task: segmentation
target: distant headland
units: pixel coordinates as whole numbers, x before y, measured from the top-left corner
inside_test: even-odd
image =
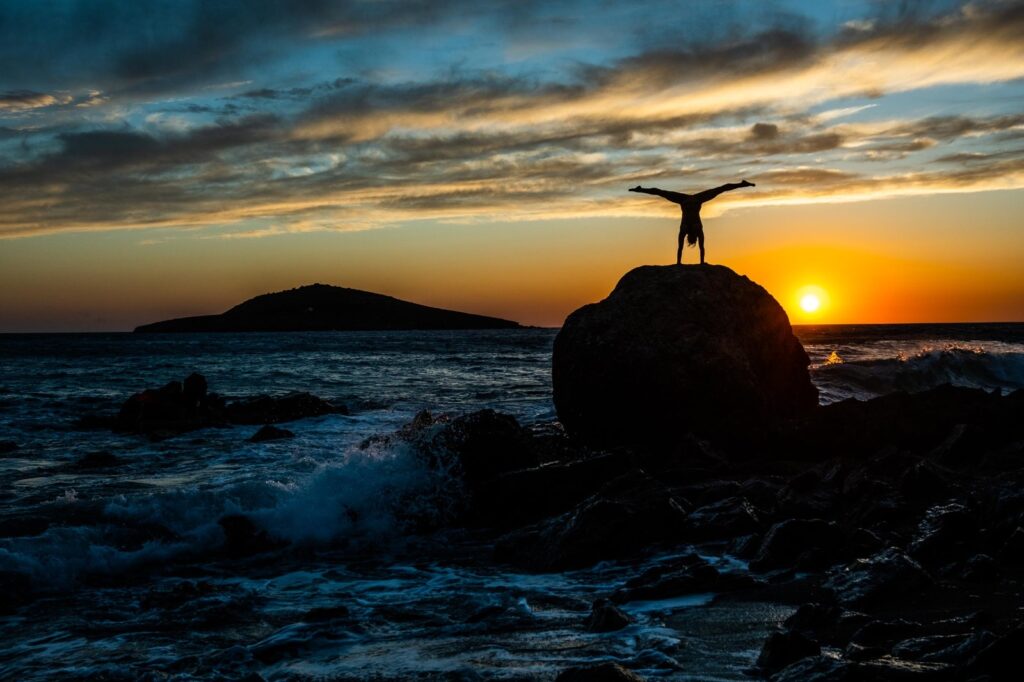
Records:
[[[329,331],[499,329],[520,328],[517,322],[491,317],[420,305],[388,296],[360,290],[320,284],[313,284],[289,290],[261,295],[248,300],[221,314],[178,318],[140,326],[135,329],[135,333]]]

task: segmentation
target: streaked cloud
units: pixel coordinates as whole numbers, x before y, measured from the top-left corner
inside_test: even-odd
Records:
[[[623,192],[637,182],[696,189],[745,176],[758,183],[758,190],[716,201],[716,208],[1024,187],[1024,151],[1006,148],[1024,129],[1021,79],[1024,73],[1024,2],[977,2],[903,12],[871,4],[831,27],[820,18],[781,11],[703,34],[679,28],[683,41],[660,35],[641,7],[595,11],[587,3],[385,3],[180,3],[151,13],[119,5],[105,15],[72,1],[78,12],[49,19],[49,30],[67,46],[52,62],[32,62],[42,30],[40,15],[11,4],[0,6],[0,74],[0,236],[13,237],[76,230],[218,226],[218,238],[266,237],[313,229],[366,229],[420,218],[479,221],[647,213],[653,205]],[[925,90],[950,99],[939,111],[921,111],[901,104],[900,94]],[[564,43],[522,29],[527,18],[555,14]],[[984,87],[1002,89],[980,113],[955,90]],[[583,38],[621,28],[621,48],[602,51]],[[723,23],[696,10],[678,21]],[[439,41],[436,52],[413,41],[422,32]],[[491,41],[520,61],[496,58]],[[85,38],[83,16],[91,17],[91,42]],[[149,41],[130,31],[149,30]]]

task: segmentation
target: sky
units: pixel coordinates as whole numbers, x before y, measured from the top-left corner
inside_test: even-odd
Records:
[[[690,192],[746,178],[757,186],[724,194],[703,208],[708,257],[764,285],[797,323],[841,323],[1024,320],[1024,2],[1004,0],[905,2],[850,0],[723,2],[468,0],[207,0],[0,0],[0,331],[119,331],[168,317],[220,312],[251,296],[316,282],[366,289],[424,303],[556,327],[575,307],[605,297],[625,271],[642,264],[674,262],[679,210],[664,200],[625,191],[636,184]],[[808,290],[820,298],[814,313],[799,306]]]

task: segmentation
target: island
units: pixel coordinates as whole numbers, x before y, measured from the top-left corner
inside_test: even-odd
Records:
[[[517,322],[486,316],[426,306],[371,292],[317,283],[289,290],[261,295],[248,300],[221,314],[176,318],[135,327],[135,333],[256,332],[311,331],[430,330],[504,329],[521,328]]]

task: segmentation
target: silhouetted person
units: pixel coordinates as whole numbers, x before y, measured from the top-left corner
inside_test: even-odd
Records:
[[[644,188],[638,185],[628,191],[656,195],[680,205],[682,212],[677,251],[677,264],[681,264],[682,252],[685,240],[690,245],[699,244],[700,258],[700,263],[704,265],[705,259],[704,234],[700,214],[702,204],[716,197],[721,193],[739,188],[756,186],[743,179],[740,183],[728,183],[715,188],[692,194],[662,190],[657,188]]]

